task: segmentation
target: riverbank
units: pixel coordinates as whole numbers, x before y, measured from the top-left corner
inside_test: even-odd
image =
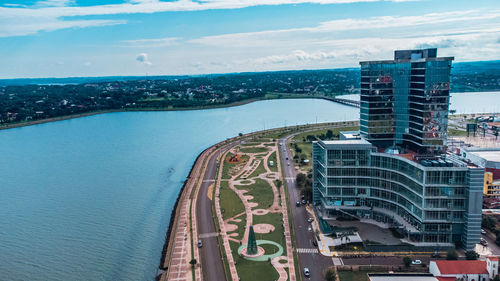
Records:
[[[278,99],[323,99],[331,101],[332,100],[322,95],[294,95],[277,93],[275,94],[269,94],[261,98],[248,99],[227,104],[221,104],[193,107],[171,108],[160,107],[162,108],[150,108],[146,107],[142,108],[130,108],[114,109],[94,111],[83,113],[61,116],[43,119],[6,124],[0,125],[0,130],[4,130],[9,129],[29,126],[72,119],[102,114],[121,112],[137,112],[160,111],[187,111],[202,110],[222,108],[226,108],[245,105],[253,102]]]
[[[199,190],[200,179],[204,176],[204,169],[210,158],[217,154],[218,149],[232,145],[236,142],[264,136],[271,138],[277,139],[294,132],[322,128],[330,126],[352,126],[360,123],[356,121],[347,121],[343,122],[332,122],[271,129],[253,132],[243,135],[236,136],[215,144],[209,147],[199,154],[192,166],[189,174],[176,200],[174,209],[173,209],[165,239],[159,269],[163,271],[157,276],[157,280],[168,280],[169,273],[175,276],[184,276],[187,280],[191,280],[191,275],[195,276],[201,273],[201,266],[192,267],[188,265],[191,258],[199,257],[198,248],[192,245],[197,241],[196,234],[196,220],[191,217],[193,213],[189,211],[192,206],[196,205],[196,195]],[[175,261],[172,261],[175,254]],[[193,271],[198,271],[195,275]],[[176,235],[182,235],[177,238]],[[220,261],[226,263],[228,261]]]

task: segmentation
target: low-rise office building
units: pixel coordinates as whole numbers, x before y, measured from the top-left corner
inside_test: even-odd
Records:
[[[432,243],[452,243],[459,242],[467,249],[473,249],[480,239],[483,183],[483,168],[460,160],[456,157],[432,160],[420,159],[418,154],[408,150],[404,151],[392,148],[381,151],[364,139],[319,141],[313,142],[313,200],[319,215],[326,219],[333,217],[346,215],[385,223],[405,234],[410,241]]]

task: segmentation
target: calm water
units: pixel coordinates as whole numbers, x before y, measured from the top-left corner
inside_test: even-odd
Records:
[[[465,93],[452,93],[450,100],[450,109],[456,110],[456,114],[485,113],[500,113],[500,92],[467,92]],[[359,95],[345,95],[341,97],[354,100],[359,100]]]
[[[260,129],[317,122],[350,120],[358,119],[358,109],[322,100],[301,100],[262,101],[232,108],[197,111],[114,113],[0,131],[0,280],[154,280],[171,211],[183,181],[196,157],[203,149],[226,138]]]

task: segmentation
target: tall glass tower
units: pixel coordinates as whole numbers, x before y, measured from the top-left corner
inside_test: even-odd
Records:
[[[360,133],[367,140],[376,146],[382,148],[397,146],[410,149],[421,154],[436,154],[445,151],[447,136],[447,125],[449,102],[449,94],[450,74],[452,57],[437,57],[437,48],[418,50],[395,50],[394,60],[361,62],[361,86]]]

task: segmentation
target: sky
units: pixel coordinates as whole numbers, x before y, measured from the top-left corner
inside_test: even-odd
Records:
[[[500,60],[500,4],[499,0],[308,0],[175,0],[169,1],[147,0],[0,0],[0,78],[83,77],[87,76],[168,75],[200,74],[263,71],[359,67],[359,61],[393,59],[393,50],[438,47],[438,56],[454,56],[455,62],[493,60]]]

